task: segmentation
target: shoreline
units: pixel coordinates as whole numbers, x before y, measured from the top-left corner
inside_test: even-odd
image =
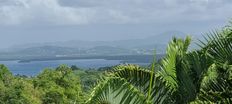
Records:
[[[148,63],[152,61],[154,56],[155,55],[115,55],[113,56],[81,56],[65,57],[48,57],[32,58],[25,59],[21,58],[23,59],[18,58],[17,60],[17,58],[13,59],[5,59],[1,60],[0,58],[0,61],[18,61],[20,63],[27,63],[35,61],[47,61],[64,60],[70,60],[87,59],[97,59],[114,60],[119,60],[131,62],[135,62]],[[163,58],[162,57],[165,55],[163,54],[158,54],[156,55],[157,59]]]

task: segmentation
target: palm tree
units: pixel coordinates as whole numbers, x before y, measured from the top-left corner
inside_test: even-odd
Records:
[[[201,42],[202,52],[203,52],[208,55],[207,56],[210,63],[210,67],[209,68],[205,74],[201,83],[200,90],[197,97],[196,102],[200,102],[221,103],[232,103],[232,26],[227,26],[221,31],[216,31],[211,33],[207,35],[207,39],[205,36],[205,42]]]
[[[105,76],[94,89],[92,93],[92,97],[86,103],[93,104],[150,104],[175,103],[179,104],[196,103],[224,103],[232,101],[232,42],[232,32],[231,25],[219,32],[214,32],[209,34],[205,41],[201,41],[200,45],[202,49],[191,51],[187,51],[191,41],[191,37],[187,37],[185,40],[181,39],[174,38],[168,45],[165,58],[162,59],[161,63],[157,65],[155,61],[153,63],[151,69],[142,68],[138,66],[134,65],[130,65],[120,66],[116,67],[114,71],[109,73],[109,75]]]

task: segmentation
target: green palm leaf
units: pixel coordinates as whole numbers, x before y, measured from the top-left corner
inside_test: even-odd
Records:
[[[91,100],[90,98],[87,103],[88,104],[149,104],[149,101],[147,101],[146,97],[136,88],[126,81],[125,79],[117,77],[110,77],[105,80],[97,85],[94,89],[94,91],[92,94]]]
[[[223,29],[225,30],[220,31],[216,31],[209,34],[208,33],[206,38],[205,36],[205,42],[201,42],[201,46],[203,50],[205,50],[207,52],[208,56],[210,56],[214,62],[219,63],[223,63],[227,61],[231,64],[232,64],[232,53],[231,55],[232,51],[232,30],[228,28]]]
[[[151,74],[152,72],[150,70],[144,69],[140,67],[133,65],[130,65],[126,66],[118,66],[115,71],[114,76],[126,79],[126,80],[142,92],[147,98],[148,100],[149,89]],[[151,92],[151,97],[152,102],[159,103],[159,104],[164,103],[165,99],[167,99],[167,97],[169,93],[168,86],[165,86],[165,82],[162,81],[161,78],[154,75],[153,78]]]

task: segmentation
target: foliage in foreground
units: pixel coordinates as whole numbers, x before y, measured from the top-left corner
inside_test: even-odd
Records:
[[[229,26],[220,31],[214,32],[206,36],[204,41],[200,41],[199,45],[201,48],[197,50],[189,51],[188,50],[191,40],[190,36],[185,39],[186,40],[173,38],[173,40],[168,45],[165,58],[164,57],[158,65],[154,60],[152,67],[149,69],[145,69],[132,65],[115,67],[115,71],[109,73],[109,75],[105,76],[94,89],[92,93],[92,97],[86,103],[93,104],[161,104],[166,104],[173,103],[177,104],[200,103],[204,104],[205,103],[232,103],[232,26]]]

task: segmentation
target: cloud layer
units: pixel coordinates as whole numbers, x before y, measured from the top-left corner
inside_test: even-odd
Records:
[[[0,0],[0,25],[16,25],[21,24],[52,25],[69,25],[92,24],[126,24],[149,23],[170,23],[202,21],[220,21],[228,19],[232,16],[232,0]]]

